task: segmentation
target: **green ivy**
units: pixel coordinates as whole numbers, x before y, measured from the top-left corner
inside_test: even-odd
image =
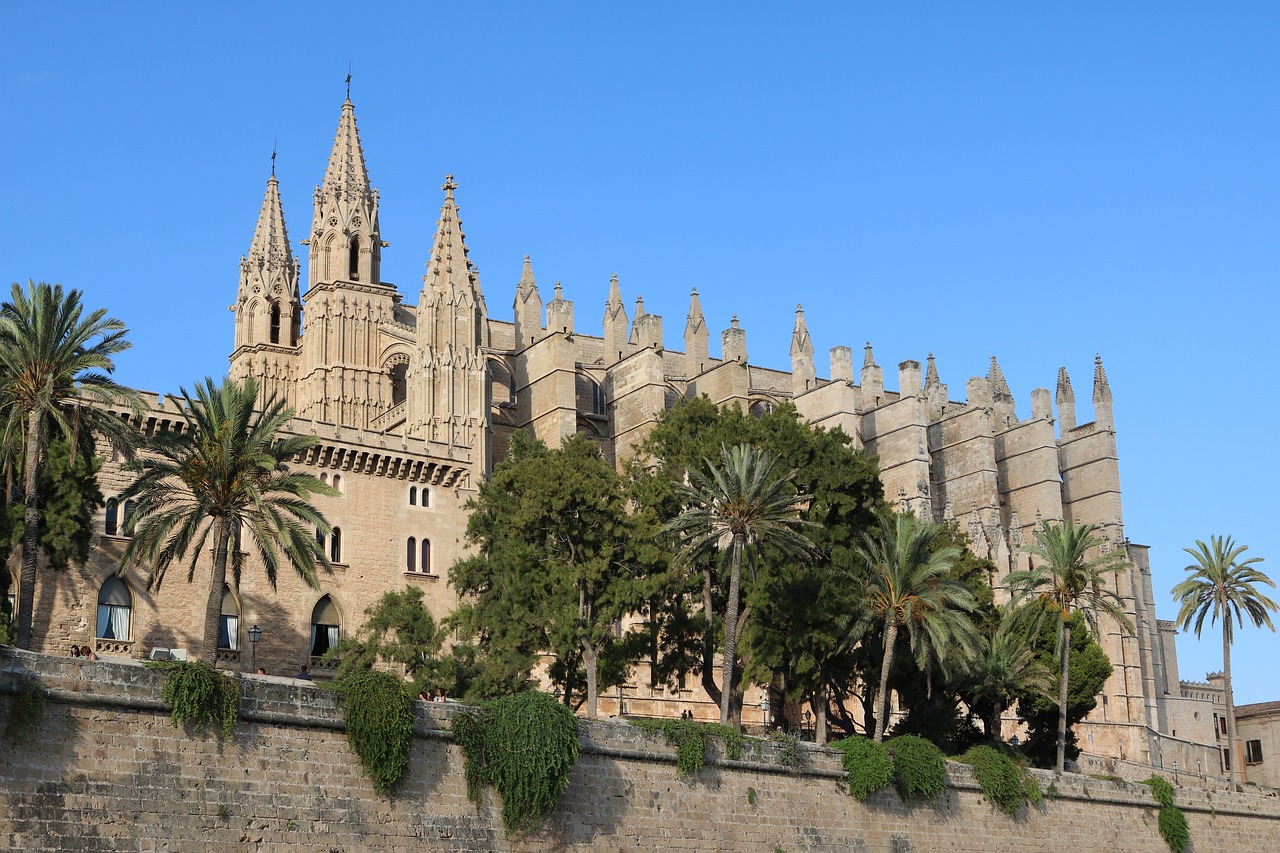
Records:
[[[799,739],[783,731],[779,730],[770,734],[769,739],[781,747],[777,758],[777,763],[785,767],[792,768],[798,767],[801,762],[801,755],[799,749]]]
[[[5,734],[8,739],[17,741],[41,723],[45,708],[45,690],[36,680],[24,680],[19,683],[10,703],[9,713],[5,728]]]
[[[577,719],[568,708],[546,694],[531,691],[498,700],[456,715],[451,722],[451,730],[465,757],[465,775],[469,799],[479,807],[482,803],[484,784],[491,784],[501,797],[503,826],[508,836],[523,834],[535,828],[554,812],[579,752]]]
[[[171,720],[175,727],[189,725],[204,732],[211,723],[220,724],[216,732],[222,737],[230,737],[239,719],[242,695],[240,684],[234,677],[218,672],[201,660],[150,664],[169,673],[161,696],[163,701],[172,707]]]
[[[1027,797],[1023,771],[1007,756],[988,745],[979,745],[968,750],[959,760],[970,765],[987,799],[1007,814],[1016,814]]]
[[[663,733],[667,742],[677,747],[677,775],[685,777],[697,775],[704,766],[708,731],[707,727],[691,721],[675,719],[636,719],[630,721],[632,725],[650,734]]]
[[[1178,807],[1170,805],[1161,806],[1158,818],[1158,826],[1160,833],[1173,853],[1184,853],[1190,842],[1188,823],[1184,814]]]
[[[848,777],[849,793],[860,799],[865,799],[873,793],[892,784],[894,777],[894,761],[885,745],[864,737],[852,737],[831,743],[832,747],[841,751],[843,767]]]
[[[1161,806],[1158,818],[1158,829],[1173,853],[1183,853],[1190,842],[1188,825],[1184,814],[1173,802],[1173,788],[1167,779],[1154,774],[1141,782],[1150,788],[1154,798]]]
[[[1043,801],[1045,796],[1041,789],[1039,781],[1028,769],[1024,768],[1022,771],[1024,791],[1027,800],[1033,806],[1039,806]]]
[[[902,735],[891,739],[885,743],[893,757],[894,783],[903,799],[918,797],[932,801],[944,790],[946,783],[945,759],[937,746],[924,738],[914,735]]]
[[[743,755],[744,737],[740,728],[717,723],[702,724],[708,734],[719,737],[724,744],[725,750],[725,758],[729,760],[738,761],[742,760]]]
[[[392,792],[406,770],[413,741],[413,714],[411,701],[402,680],[388,673],[363,669],[348,676],[333,686],[342,701],[346,731],[350,748],[359,758],[377,793],[385,796]]]

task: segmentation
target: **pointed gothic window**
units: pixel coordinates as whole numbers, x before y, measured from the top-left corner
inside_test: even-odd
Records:
[[[359,266],[360,244],[359,237],[353,235],[350,242],[349,249],[349,279],[355,281],[359,281]]]
[[[239,607],[234,596],[228,586],[224,586],[219,626],[218,649],[239,650]]]
[[[270,312],[270,343],[275,344],[279,344],[280,340],[280,329],[281,319],[280,308],[277,303],[273,303]]]

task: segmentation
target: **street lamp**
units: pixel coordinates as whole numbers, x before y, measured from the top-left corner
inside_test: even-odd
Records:
[[[1174,783],[1176,787],[1178,783],[1178,771],[1179,765],[1177,760],[1172,761],[1172,768],[1175,779]]]
[[[763,727],[766,734],[768,733],[769,727],[769,713],[770,705],[767,695],[762,700],[760,704],[763,720]]]
[[[251,667],[256,675],[257,670],[256,663],[256,646],[260,640],[262,635],[262,631],[256,624],[248,630],[249,639],[251,646]]]

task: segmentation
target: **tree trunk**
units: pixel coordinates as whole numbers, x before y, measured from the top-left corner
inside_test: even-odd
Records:
[[[201,658],[211,666],[216,668],[218,653],[218,639],[221,617],[222,602],[228,561],[228,549],[230,534],[230,522],[226,516],[218,516],[214,518],[212,531],[214,546],[209,591],[206,607]]]
[[[1063,637],[1062,644],[1059,698],[1059,719],[1056,764],[1055,771],[1057,775],[1061,775],[1065,768],[1065,757],[1069,672],[1069,663],[1071,636],[1071,626],[1069,621],[1064,620],[1062,631]]]
[[[826,722],[828,701],[825,688],[820,688],[817,695],[814,709],[815,713],[815,743],[819,746],[825,746],[827,741]]]
[[[1224,619],[1223,632],[1224,686],[1228,729],[1227,735],[1228,765],[1229,780],[1233,790],[1236,784],[1237,777],[1236,726],[1231,669],[1230,648],[1230,624],[1229,619]]]
[[[994,700],[994,705],[992,713],[986,724],[988,728],[988,737],[993,740],[998,741],[1002,740],[1001,721],[1003,709],[1003,704],[1002,699],[998,698]]]
[[[711,570],[706,567],[703,571],[703,612],[706,623],[702,644],[701,684],[711,701],[719,707],[721,700],[722,692],[715,682],[714,673],[714,654],[715,650],[712,625],[713,614],[712,581]]]
[[[732,547],[731,572],[724,626],[725,636],[722,665],[721,690],[721,723],[729,726],[733,689],[733,680],[736,656],[740,582],[743,539],[742,534],[735,534]]]
[[[595,720],[598,715],[598,674],[597,669],[598,665],[599,651],[594,645],[584,639],[581,641],[587,690],[587,718]],[[618,716],[622,716],[622,707],[621,692],[619,692],[619,703]]]
[[[25,492],[24,497],[24,525],[19,582],[17,646],[23,649],[30,649],[32,637],[34,594],[38,563],[39,541],[38,471],[45,437],[43,413],[36,409],[28,413],[27,436],[24,461]]]
[[[885,642],[885,650],[882,665],[877,698],[877,716],[874,740],[879,743],[883,740],[889,709],[889,700],[887,684],[892,664],[898,629],[896,621],[891,617],[886,621]]]

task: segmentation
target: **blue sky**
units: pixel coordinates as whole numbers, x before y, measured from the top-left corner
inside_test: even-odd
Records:
[[[739,314],[753,363],[786,369],[795,304],[803,303],[823,376],[829,347],[870,342],[890,378],[898,361],[933,354],[954,396],[997,355],[1024,417],[1033,387],[1052,387],[1060,364],[1070,370],[1086,421],[1093,356],[1102,353],[1114,392],[1127,534],[1150,546],[1161,616],[1175,615],[1167,590],[1182,577],[1183,547],[1214,532],[1234,534],[1280,578],[1280,538],[1269,440],[1280,413],[1272,346],[1280,256],[1280,5],[1268,3],[890,4],[552,4],[256,4],[11,4],[0,41],[0,87],[9,117],[0,145],[8,202],[0,216],[0,279],[61,281],[127,322],[136,348],[120,360],[120,381],[164,393],[227,369],[239,256],[246,252],[275,147],[291,240],[303,239],[340,111],[347,65],[372,181],[382,189],[383,275],[415,302],[447,172],[456,174],[463,221],[492,316],[508,317],[523,255],[530,254],[544,298],[557,279],[575,304],[578,330],[598,334],[610,273],[618,273],[630,314],[637,294],[664,319],[668,345],[679,349],[690,288],[698,287],[713,334]],[[1277,634],[1246,629],[1236,645],[1237,702],[1276,700]],[[1218,634],[1179,642],[1182,676],[1197,679],[1221,665]]]

